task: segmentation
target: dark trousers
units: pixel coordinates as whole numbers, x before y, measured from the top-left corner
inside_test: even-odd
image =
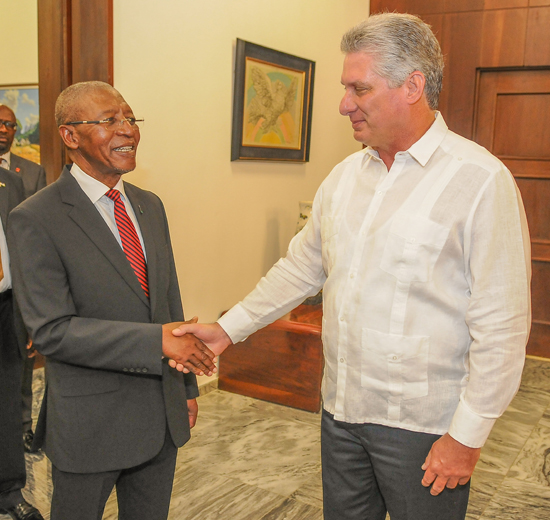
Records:
[[[25,484],[26,475],[24,453],[22,437],[21,408],[21,380],[22,362],[14,331],[13,310],[13,303],[10,291],[6,293],[0,293],[0,509],[4,509],[15,505],[22,500],[21,490]]]
[[[127,469],[100,473],[81,474],[64,472],[52,465],[53,491],[50,520],[101,520],[107,499],[115,485],[119,510],[119,520],[165,520],[168,515],[177,454],[177,450],[168,432],[168,426],[164,447],[154,458],[139,466]]]
[[[415,432],[373,424],[354,424],[335,421],[332,415],[323,410],[321,438],[324,516],[325,520],[384,520],[388,511],[392,520],[461,520],[465,518],[469,494],[469,484],[453,489],[446,489],[438,496],[431,496],[430,489],[422,486],[421,481],[424,473],[421,468],[432,445],[441,436]]]

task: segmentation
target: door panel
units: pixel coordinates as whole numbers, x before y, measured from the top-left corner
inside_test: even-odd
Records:
[[[527,350],[529,354],[550,358],[550,132],[548,122],[550,118],[550,69],[522,70],[481,70],[478,75],[474,130],[474,139],[503,160],[514,176],[523,198],[530,230],[532,251],[532,297],[533,325]]]

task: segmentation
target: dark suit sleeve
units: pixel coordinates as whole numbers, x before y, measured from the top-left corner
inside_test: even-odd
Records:
[[[160,202],[163,214],[169,251],[170,272],[169,291],[168,297],[171,317],[172,321],[183,321],[184,317],[179,286],[173,252],[168,223],[164,207],[164,205]],[[196,377],[193,373],[184,374],[184,380],[186,388],[186,394],[188,399],[192,399],[198,397],[199,393]]]
[[[38,191],[42,189],[47,186],[46,173],[44,167],[40,165],[40,168],[37,181],[36,191]]]
[[[130,368],[156,375],[162,375],[162,326],[158,324],[128,322],[79,317],[70,291],[70,281],[56,246],[45,228],[36,216],[23,207],[18,207],[10,216],[8,228],[8,240],[13,269],[14,290],[25,322],[38,351],[53,360],[90,368],[120,371],[126,371]]]

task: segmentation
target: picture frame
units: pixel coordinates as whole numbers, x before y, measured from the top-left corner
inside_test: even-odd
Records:
[[[6,85],[0,85],[0,104],[6,105],[14,111],[18,125],[11,150],[17,155],[40,164],[40,145],[39,122],[39,88],[37,84],[8,84]]]
[[[315,62],[239,39],[237,39],[236,51],[231,154],[231,160],[259,160],[305,162],[309,161],[312,116],[313,93]]]

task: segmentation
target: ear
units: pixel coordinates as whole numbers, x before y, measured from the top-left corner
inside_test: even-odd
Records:
[[[407,102],[412,105],[419,101],[422,97],[424,93],[424,89],[426,81],[425,77],[422,72],[418,71],[413,71],[408,77],[405,82],[405,84],[407,91]]]
[[[61,125],[58,129],[62,140],[65,145],[70,149],[74,150],[78,149],[79,145],[79,137],[78,133],[75,128],[69,125]]]

